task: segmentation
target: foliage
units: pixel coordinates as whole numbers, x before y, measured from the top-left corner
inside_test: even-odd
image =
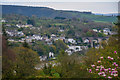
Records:
[[[34,69],[36,64],[40,63],[39,62],[39,58],[38,54],[34,51],[30,49],[23,47],[17,47],[13,49],[16,54],[16,60],[15,69],[14,69],[16,72],[16,77],[18,77],[19,79],[19,77],[23,78],[34,75],[35,71],[35,69]]]
[[[94,77],[98,78],[115,78],[115,77],[119,78],[119,71],[120,73],[119,68],[120,61],[119,57],[119,53],[116,52],[119,51],[118,46],[118,41],[116,37],[112,36],[108,41],[103,41],[101,44],[100,48],[98,49],[92,49],[85,55],[87,55],[86,58],[85,62],[89,68],[88,71],[94,74],[99,74]],[[98,67],[100,68],[95,68]],[[118,74],[115,74],[116,73]]]
[[[61,50],[66,50],[67,49],[67,45],[61,40],[58,40],[54,42],[54,44],[56,47],[56,51],[59,52]]]
[[[6,39],[4,36],[2,39],[2,78],[13,78],[14,76],[14,75],[13,71],[16,59],[16,54],[12,51],[14,50],[9,49],[9,47],[7,45]]]

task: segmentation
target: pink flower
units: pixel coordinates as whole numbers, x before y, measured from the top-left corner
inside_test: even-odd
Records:
[[[103,77],[106,77],[106,74],[103,74]]]
[[[97,66],[97,68],[100,68],[100,66]]]
[[[115,69],[112,69],[113,72]]]
[[[90,68],[89,70],[90,74],[92,71]]]
[[[118,67],[118,64],[114,65],[117,67]]]
[[[109,71],[107,70],[109,69],[104,69],[105,72]]]
[[[116,71],[112,71],[112,74],[116,73],[114,72]]]
[[[97,72],[99,69],[96,69]]]
[[[101,63],[101,61],[96,61],[99,63]]]
[[[101,68],[104,69],[104,66],[101,65]]]
[[[91,65],[91,67],[95,67],[95,65]]]
[[[108,72],[111,73],[111,71]]]
[[[114,53],[117,53],[117,51],[114,51]]]
[[[105,72],[102,72],[102,74],[105,74]]]
[[[113,60],[113,58],[110,59]]]
[[[101,68],[100,71],[101,72],[104,70]]]
[[[109,59],[112,57],[108,56],[108,60]]]
[[[100,73],[99,71],[98,75],[102,75],[101,71]]]
[[[108,76],[109,79],[113,78],[109,76]]]
[[[113,71],[117,74],[119,72],[117,71]]]
[[[103,57],[100,57],[100,59],[103,59]]]
[[[118,75],[119,74],[114,74],[114,77],[117,77]]]
[[[113,65],[116,65],[116,62],[114,62]]]
[[[108,68],[108,70],[111,70],[111,68]]]

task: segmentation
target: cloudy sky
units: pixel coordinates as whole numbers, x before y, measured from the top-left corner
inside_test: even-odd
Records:
[[[104,14],[113,13],[118,13],[118,1],[120,0],[4,0],[0,3],[6,5],[16,5],[31,6],[35,6],[44,7],[48,7],[58,10],[67,10],[82,11],[92,11],[94,13],[100,13]]]

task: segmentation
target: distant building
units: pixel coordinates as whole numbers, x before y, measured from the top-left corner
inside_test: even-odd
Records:
[[[76,41],[74,39],[70,38],[69,37],[68,42],[69,42],[73,44],[76,44]]]
[[[98,32],[98,30],[97,29],[93,29],[94,32]]]
[[[47,56],[43,55],[45,56],[41,56],[39,57],[40,61],[44,61],[47,60]]]
[[[107,35],[111,34],[111,32],[109,28],[104,28],[103,31],[104,34]]]
[[[27,27],[31,27],[34,26],[29,24],[28,26],[28,24],[24,25],[20,24],[16,24],[16,27],[20,28]]]
[[[63,32],[65,31],[61,29],[58,31]]]
[[[54,57],[54,53],[53,52],[49,52],[49,58],[50,58]]]
[[[32,41],[32,39],[28,38],[29,39],[25,39],[27,43],[33,42]]]
[[[6,22],[6,20],[2,19],[1,22]]]
[[[85,40],[82,41],[85,43],[90,43],[90,41],[87,37]]]
[[[52,40],[54,38],[56,38],[56,36],[57,35],[53,34],[51,36]]]
[[[64,51],[68,53],[68,55],[70,55],[74,52],[82,51],[82,50],[81,46],[68,46],[68,49]]]

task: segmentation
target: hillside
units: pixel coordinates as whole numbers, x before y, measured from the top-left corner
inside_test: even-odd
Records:
[[[71,18],[75,18],[86,19],[98,22],[114,22],[118,19],[114,16],[105,16],[92,14],[91,12],[85,12],[71,11],[55,10],[51,8],[43,7],[37,7],[23,6],[8,5],[2,5],[2,13],[5,14],[19,14],[27,16],[30,16],[35,15],[39,17],[44,17],[53,18],[58,17]]]

